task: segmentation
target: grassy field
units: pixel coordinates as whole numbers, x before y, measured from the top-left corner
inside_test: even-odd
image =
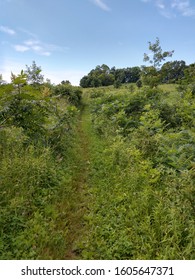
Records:
[[[195,226],[194,219],[195,211],[194,207],[195,135],[195,99],[190,90],[181,91],[174,85],[164,85],[154,89],[144,87],[139,89],[134,85],[125,85],[118,89],[112,87],[83,89],[82,104],[78,107],[68,104],[66,100],[53,97],[46,101],[49,109],[43,119],[45,130],[34,139],[34,134],[30,134],[27,128],[19,128],[16,124],[2,128],[0,134],[1,167],[0,171],[1,189],[1,203],[0,224],[1,228],[0,245],[0,259],[194,259]],[[3,109],[3,98],[0,103]],[[42,104],[45,99],[40,97]],[[40,119],[37,125],[41,126]]]

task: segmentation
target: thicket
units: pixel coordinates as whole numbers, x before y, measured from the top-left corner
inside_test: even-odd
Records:
[[[194,189],[195,185],[195,99],[190,89],[178,93],[176,89],[172,92],[158,88],[153,89],[146,87],[129,92],[126,88],[116,90],[110,87],[105,92],[101,89],[91,90],[90,101],[93,128],[96,132],[96,151],[91,164],[91,213],[85,218],[90,227],[90,233],[80,246],[84,258],[89,259],[194,259],[195,233],[194,207],[195,193]]]
[[[76,119],[78,114],[80,101],[81,91],[70,86],[65,92],[63,86],[50,86],[43,84],[29,85],[25,83],[26,77],[23,71],[18,77],[14,76],[11,84],[0,85],[0,230],[0,259],[40,259],[63,258],[67,245],[66,241],[67,227],[67,212],[70,202],[72,190],[70,188],[72,178],[71,161],[73,157],[71,149],[74,144],[74,138]]]

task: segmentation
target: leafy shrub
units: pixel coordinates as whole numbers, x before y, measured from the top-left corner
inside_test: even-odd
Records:
[[[81,102],[82,91],[79,87],[75,87],[68,84],[61,84],[54,87],[53,91],[53,95],[57,95],[62,96],[66,98],[67,98],[68,102],[76,106],[79,106]]]

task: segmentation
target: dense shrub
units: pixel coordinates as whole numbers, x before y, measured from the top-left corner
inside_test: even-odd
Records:
[[[82,90],[78,87],[71,86],[70,84],[61,84],[54,87],[53,91],[53,95],[57,95],[62,96],[67,99],[67,101],[76,106],[79,106],[81,102]]]

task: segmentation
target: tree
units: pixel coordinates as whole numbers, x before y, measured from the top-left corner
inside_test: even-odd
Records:
[[[140,67],[136,66],[134,67],[129,68],[124,69],[125,77],[125,81],[123,82],[128,83],[135,83],[139,80],[141,72]]]
[[[156,41],[156,42],[152,44],[153,43],[149,42],[149,49],[152,53],[152,55],[144,53],[144,62],[148,62],[152,65],[148,67],[147,66],[143,66],[142,69],[142,82],[145,84],[150,86],[151,87],[155,87],[159,84],[161,80],[160,71],[161,63],[168,57],[172,57],[174,51],[165,51],[163,52],[161,47],[159,38],[157,36]]]
[[[80,86],[84,88],[86,88],[90,87],[90,80],[88,76],[84,76],[80,81]]]
[[[141,80],[144,85],[147,85],[151,87],[152,88],[153,88],[159,85],[159,84],[161,80],[161,76],[159,71],[157,71],[157,70],[154,66],[150,66],[148,67],[143,67],[142,70]]]
[[[140,78],[140,74],[141,72],[140,67],[131,67],[119,69],[117,69],[114,67],[110,68],[105,64],[100,65],[96,66],[96,68],[91,70],[88,75],[83,77],[80,81],[80,86],[84,88],[91,87],[107,86],[111,85],[118,86],[123,83],[134,83]]]
[[[162,67],[161,68],[161,82],[166,83],[174,83],[184,78],[184,71],[186,68],[187,67],[185,61],[181,60],[182,61],[173,61],[164,63]]]
[[[70,81],[68,80],[64,80],[60,83],[63,84],[67,84],[71,85]]]
[[[38,67],[35,62],[36,61],[33,61],[31,66],[27,66],[26,64],[26,70],[25,72],[27,76],[27,80],[30,84],[35,85],[33,86],[39,85],[43,83],[44,77],[41,73],[42,71],[40,66]]]
[[[161,62],[165,60],[168,57],[172,57],[174,50],[170,51],[165,51],[163,52],[161,47],[160,45],[160,41],[158,37],[156,38],[156,42],[152,44],[149,40],[148,44],[149,42],[149,49],[153,54],[152,58],[150,58],[151,56],[145,53],[144,54],[144,62],[149,62],[155,69],[159,69],[161,65]]]
[[[188,65],[184,71],[185,78],[184,80],[186,84],[193,83],[195,83],[195,63]]]
[[[22,69],[19,75],[16,75],[11,72],[11,80],[13,84],[13,85],[17,87],[19,95],[21,92],[21,87],[26,84],[27,79],[27,75],[25,74],[23,70]]]

